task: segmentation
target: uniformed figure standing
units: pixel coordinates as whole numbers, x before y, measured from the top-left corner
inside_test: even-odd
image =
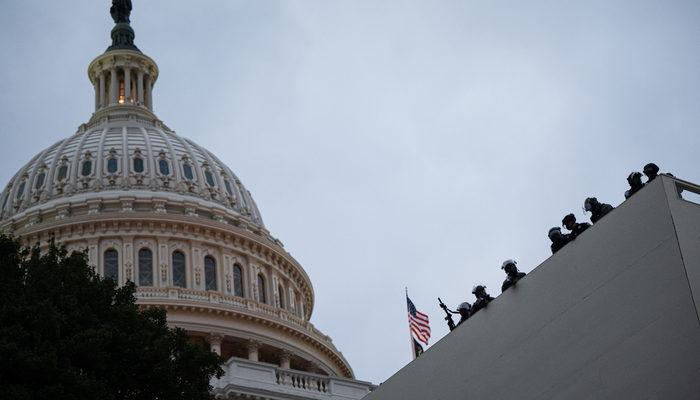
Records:
[[[548,231],[548,236],[552,242],[550,247],[553,255],[555,253],[565,246],[570,240],[569,235],[562,234],[560,227],[553,227]]]
[[[590,218],[592,223],[595,223],[608,213],[615,208],[609,204],[604,203],[600,203],[595,197],[588,197],[584,202],[584,210],[592,213]]]
[[[510,259],[505,261],[504,261],[501,268],[506,272],[507,276],[502,285],[502,292],[513,286],[522,278],[527,274],[519,272],[516,265],[518,263],[514,260]]]
[[[653,180],[658,176],[659,168],[656,164],[652,163],[649,163],[644,166],[643,171],[644,175],[648,178],[647,183],[652,181]]]
[[[486,307],[488,303],[494,299],[494,298],[489,295],[486,291],[486,287],[482,285],[478,285],[474,287],[472,292],[475,296],[477,300],[474,303],[471,308],[471,315],[473,315],[481,309]]]
[[[472,312],[470,303],[466,302],[462,302],[456,309],[456,310],[460,315],[460,319],[456,326],[458,326],[465,321],[471,316]]]
[[[569,214],[564,217],[562,221],[562,225],[572,232],[569,233],[569,241],[573,240],[580,235],[584,231],[591,226],[589,223],[577,223],[574,214]]]
[[[627,199],[640,190],[645,186],[641,179],[642,175],[640,172],[631,172],[627,179],[629,186],[630,184],[630,189],[625,192],[625,198]]]

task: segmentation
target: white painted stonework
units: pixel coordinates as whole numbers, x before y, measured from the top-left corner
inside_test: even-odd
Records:
[[[152,90],[158,76],[158,66],[147,56],[135,50],[111,50],[97,57],[90,65],[87,73],[95,89],[95,110],[90,120],[79,127],[75,134],[44,149],[18,170],[0,195],[0,231],[18,236],[26,243],[47,243],[51,237],[73,251],[86,251],[90,265],[100,274],[113,276],[120,286],[131,280],[137,284],[137,301],[144,307],[165,307],[170,325],[184,328],[193,339],[205,343],[228,360],[225,377],[215,381],[215,394],[220,398],[293,399],[358,399],[374,388],[371,384],[355,381],[351,366],[329,338],[309,322],[314,307],[313,285],[302,267],[267,230],[255,202],[238,177],[211,152],[170,130],[153,112]]]

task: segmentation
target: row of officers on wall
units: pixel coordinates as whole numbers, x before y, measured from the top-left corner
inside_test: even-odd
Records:
[[[562,226],[567,229],[568,233],[563,233],[560,227],[553,227],[548,231],[548,236],[552,243],[550,247],[553,254],[574,240],[593,224],[597,223],[607,214],[614,209],[612,205],[600,202],[594,197],[585,198],[583,209],[591,213],[590,218],[591,223],[583,222],[577,222],[576,216],[572,213],[566,215],[562,220]],[[473,288],[472,293],[476,298],[473,304],[463,302],[457,306],[456,310],[451,310],[438,298],[439,305],[446,312],[446,320],[450,330],[452,330],[480,310],[486,307],[494,298],[488,294],[484,285],[478,285]],[[644,166],[643,173],[647,178],[647,182],[642,182],[642,173],[632,172],[627,179],[630,189],[624,193],[625,199],[629,198],[655,179],[659,172],[659,167],[652,162]],[[515,260],[509,259],[502,263],[501,268],[507,276],[501,287],[502,292],[516,285],[526,274],[519,271]],[[459,315],[461,319],[455,324],[452,315]]]

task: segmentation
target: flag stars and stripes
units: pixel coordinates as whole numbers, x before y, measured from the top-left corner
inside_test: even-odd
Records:
[[[431,334],[429,323],[429,316],[418,311],[412,301],[407,296],[408,318],[410,331],[414,339],[427,345]]]

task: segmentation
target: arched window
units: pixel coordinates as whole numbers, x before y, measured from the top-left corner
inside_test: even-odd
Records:
[[[243,282],[243,275],[242,268],[236,263],[233,268],[233,291],[235,296],[244,297]]]
[[[224,179],[224,183],[226,191],[227,192],[229,196],[233,196],[233,191],[229,180],[228,179]]]
[[[119,272],[118,252],[114,249],[109,249],[104,252],[104,277],[113,279],[116,282],[118,282]]]
[[[90,175],[92,171],[92,162],[89,160],[87,160],[83,162],[81,172],[82,176],[86,176],[85,177]]]
[[[152,251],[147,248],[141,248],[138,253],[138,285],[143,286],[153,286],[153,258]]]
[[[111,174],[113,174],[117,172],[118,168],[118,159],[116,158],[109,158],[107,161],[107,172]]]
[[[164,159],[160,159],[158,163],[159,163],[159,170],[161,174],[166,176],[170,174],[170,170],[169,166],[168,161]]]
[[[16,195],[16,199],[20,199],[23,194],[26,182],[27,181],[22,181],[19,186]]]
[[[265,279],[262,274],[258,274],[257,278],[258,290],[258,298],[257,300],[262,303],[266,303],[266,296]]]
[[[133,169],[135,173],[142,173],[144,170],[144,162],[143,158],[138,157],[134,157],[136,158],[133,158]]]
[[[278,284],[279,302],[279,307],[284,309],[285,307],[285,292],[283,286],[280,284],[279,286]]]
[[[207,255],[204,259],[205,284],[205,290],[217,290],[217,283],[216,262],[213,257]]]
[[[65,179],[66,179],[68,171],[68,166],[66,165],[62,165],[58,168],[57,175],[57,179],[58,181],[62,181]]]
[[[178,251],[172,252],[172,269],[173,285],[180,287],[186,287],[186,261],[184,253]]]
[[[193,180],[194,179],[194,175],[192,167],[189,163],[185,163],[184,165],[183,163],[183,170],[185,178],[189,180]]]
[[[38,174],[35,181],[35,189],[41,189],[43,186],[45,178],[45,174],[46,173],[42,172]]]
[[[215,185],[214,179],[212,174],[209,170],[205,170],[204,174],[207,183],[210,187],[214,187]]]

